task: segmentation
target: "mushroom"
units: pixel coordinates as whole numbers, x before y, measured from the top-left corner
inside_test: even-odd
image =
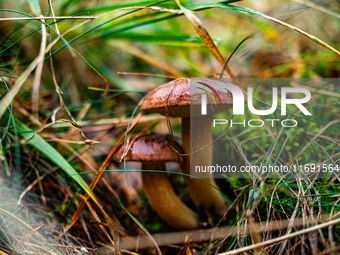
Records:
[[[199,227],[199,218],[198,214],[184,204],[175,193],[166,173],[165,162],[178,161],[183,162],[183,158],[176,153],[168,143],[164,135],[156,134],[152,134],[139,137],[129,146],[125,153],[125,159],[128,161],[137,161],[142,162],[142,170],[153,170],[164,171],[164,173],[158,172],[142,172],[142,178],[143,188],[148,199],[151,205],[163,220],[172,227],[178,229],[193,229]],[[124,144],[117,151],[115,155],[120,160],[124,155]],[[175,142],[175,149],[181,151],[179,145]]]
[[[211,116],[207,115],[195,116],[195,126],[200,125],[200,132],[192,132],[190,135],[190,110],[191,102],[198,108],[201,104],[201,90],[197,89],[190,91],[190,79],[180,79],[172,81],[157,88],[147,95],[141,104],[141,109],[147,112],[158,113],[172,117],[181,117],[182,121],[182,146],[185,154],[190,154],[190,144],[193,145],[195,150],[199,150],[212,142],[211,129]],[[222,196],[220,192],[208,184],[201,181],[195,178],[184,177],[190,194],[198,209],[204,208],[211,214],[220,216],[226,213],[228,201]],[[190,157],[195,157],[197,165],[207,166],[212,164],[212,146],[209,146],[194,154],[185,158],[183,166],[183,172],[190,175]],[[229,105],[233,103],[232,95],[229,91],[219,89],[218,92],[223,105]],[[205,173],[202,179],[217,187],[217,185],[211,173]],[[213,100],[206,102],[213,105]],[[200,177],[203,175],[200,172]]]

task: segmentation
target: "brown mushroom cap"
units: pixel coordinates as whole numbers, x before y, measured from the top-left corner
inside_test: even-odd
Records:
[[[125,157],[127,161],[152,162],[161,162],[178,161],[183,162],[183,157],[178,155],[172,148],[166,139],[166,136],[159,134],[153,134],[142,136],[136,139],[133,143],[131,147],[130,146],[131,142],[127,147],[126,150],[129,149],[129,150]],[[122,144],[117,151],[115,155],[118,159],[122,159],[124,152],[124,144]],[[177,142],[175,142],[175,148],[178,152],[182,153],[182,152]],[[132,136],[131,141],[134,140]]]
[[[148,94],[145,98],[141,104],[141,110],[148,112],[159,113],[166,116],[165,108],[168,107],[168,115],[172,117],[190,117],[190,106],[201,106],[201,94],[205,92],[195,87],[190,89],[190,82],[201,82],[212,86],[217,83],[222,84],[224,83],[219,80],[215,80],[199,78],[192,79],[180,79],[172,81],[157,88]],[[231,93],[225,89],[219,88],[214,87],[221,99],[223,105],[231,105],[233,102],[233,97]],[[207,105],[212,105],[215,103],[211,97],[207,97]]]

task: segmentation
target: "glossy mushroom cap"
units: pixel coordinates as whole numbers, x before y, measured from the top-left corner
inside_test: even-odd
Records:
[[[217,80],[198,78],[193,79],[180,79],[172,81],[157,88],[148,94],[145,98],[141,104],[141,110],[148,112],[157,113],[164,115],[166,115],[166,105],[168,109],[168,115],[171,117],[190,117],[190,106],[201,106],[201,94],[205,92],[195,87],[190,87],[190,82],[201,82],[212,86],[217,83],[220,84],[224,82]],[[231,105],[233,102],[233,97],[231,93],[225,89],[219,88],[214,87],[221,99],[223,105]],[[213,98],[207,97],[207,105],[213,105],[214,103]]]
[[[183,157],[178,155],[173,149],[169,143],[166,139],[166,136],[159,134],[152,134],[148,135],[142,136],[136,139],[133,143],[131,147],[130,146],[131,143],[127,145],[126,151],[128,148],[129,150],[124,158],[128,161],[149,162],[168,162],[173,161],[178,162],[178,160],[183,163]],[[115,155],[118,159],[122,159],[124,152],[124,145],[123,143],[117,151]],[[182,152],[177,142],[175,142],[175,148],[178,152],[182,153]],[[133,137],[131,140],[133,141]]]

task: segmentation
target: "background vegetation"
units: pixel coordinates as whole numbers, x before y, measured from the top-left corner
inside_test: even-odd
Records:
[[[110,153],[118,143],[124,141],[126,130],[133,127],[133,134],[146,133],[150,130],[165,134],[169,132],[164,118],[157,115],[138,114],[137,104],[150,90],[178,77],[213,77],[223,72],[223,62],[229,58],[228,66],[236,77],[264,78],[338,78],[340,73],[339,32],[340,5],[338,1],[327,0],[315,1],[182,1],[183,9],[175,1],[78,1],[65,0],[55,1],[16,1],[2,0],[0,4],[1,27],[0,32],[0,147],[0,223],[1,253],[34,254],[89,254],[114,252],[120,236],[122,253],[134,254],[218,254],[234,250],[273,254],[280,253],[323,254],[336,253],[340,244],[337,216],[339,211],[339,181],[336,175],[326,179],[296,177],[288,179],[231,179],[219,180],[220,189],[235,200],[236,213],[233,219],[213,219],[206,217],[203,239],[185,238],[191,231],[176,235],[183,241],[178,243],[168,236],[172,229],[165,224],[151,207],[142,189],[139,172],[127,172],[128,183],[124,171],[124,164],[110,158]],[[278,130],[271,128],[272,134],[265,128],[256,131],[248,129],[236,128],[231,130],[229,136],[233,145],[227,145],[232,152],[230,162],[238,165],[243,163],[236,154],[241,151],[252,164],[264,159],[282,164],[294,162],[303,163],[311,161],[336,164],[339,159],[339,87],[332,84],[316,88],[308,108],[313,112],[313,119],[299,119],[299,129]],[[194,208],[181,175],[171,175],[172,182],[176,184],[176,190],[185,203]],[[206,46],[208,39],[201,40],[204,30],[198,30],[188,9],[194,13],[219,49]],[[150,238],[141,238],[140,247],[149,247],[136,250],[125,240],[152,235],[161,248],[146,244]],[[270,86],[258,88],[256,97],[270,102]],[[179,120],[173,119],[172,126],[175,136],[180,136]],[[140,169],[138,163],[129,163],[127,169]],[[36,20],[39,16],[64,18]],[[168,165],[173,172],[178,170],[178,165]],[[217,226],[215,235],[212,239],[210,229]],[[99,169],[109,171],[94,173]],[[97,250],[107,245],[107,250]]]

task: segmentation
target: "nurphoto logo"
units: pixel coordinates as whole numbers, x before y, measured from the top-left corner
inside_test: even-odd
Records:
[[[312,115],[302,104],[308,102],[311,98],[311,92],[304,88],[299,88],[285,87],[281,89],[281,115],[286,115],[286,106],[289,104],[294,105],[305,115]],[[244,94],[242,90],[238,86],[231,84],[226,84],[223,85],[225,89],[231,93],[233,97],[233,115],[244,115]],[[253,98],[253,91],[252,87],[247,87],[248,97],[248,107],[250,111],[254,114],[259,115],[269,115],[273,113],[277,107],[278,101],[277,99],[278,95],[278,88],[274,87],[272,89],[272,101],[273,103],[270,109],[265,110],[261,110],[255,109],[252,102]],[[201,114],[206,116],[207,112],[207,94],[214,100],[216,106],[216,101],[214,97],[208,90],[198,87],[198,89],[204,90],[208,94],[201,93]],[[306,94],[304,98],[297,99],[287,98],[287,93],[301,93]],[[219,100],[221,106],[222,104],[221,99],[217,91],[210,85],[206,84],[202,82],[197,82],[199,83],[213,91],[213,92]]]
[[[304,88],[286,87],[281,87],[281,115],[286,117],[287,111],[287,105],[294,105],[305,115],[312,115],[305,107],[303,104],[309,102],[311,95],[310,91]],[[245,106],[245,100],[244,93],[240,87],[229,83],[220,83],[215,85],[220,89],[224,89],[232,94],[233,101],[232,103],[234,115],[244,115]],[[260,110],[255,108],[253,104],[253,87],[247,87],[247,103],[249,111],[256,115],[263,116],[273,114],[278,106],[278,87],[272,87],[272,106],[268,109]],[[211,97],[215,105],[217,105],[215,98],[216,96],[221,106],[223,106],[221,98],[217,90],[211,85],[201,82],[196,82],[207,88],[196,87],[206,93],[201,93],[201,115],[207,115],[207,94]],[[252,119],[247,122],[249,127],[261,127],[264,125],[264,121],[260,119]],[[283,127],[293,127],[297,126],[297,121],[293,119],[286,119],[280,122]],[[213,119],[213,126],[230,123],[225,119]],[[300,93],[304,94],[304,98],[289,98],[288,93]],[[270,124],[271,122],[271,127],[274,127],[274,122],[280,119],[264,119]],[[242,122],[234,122],[233,124],[231,119],[231,125],[240,124],[246,127],[246,119]],[[291,122],[290,125],[287,123]]]

